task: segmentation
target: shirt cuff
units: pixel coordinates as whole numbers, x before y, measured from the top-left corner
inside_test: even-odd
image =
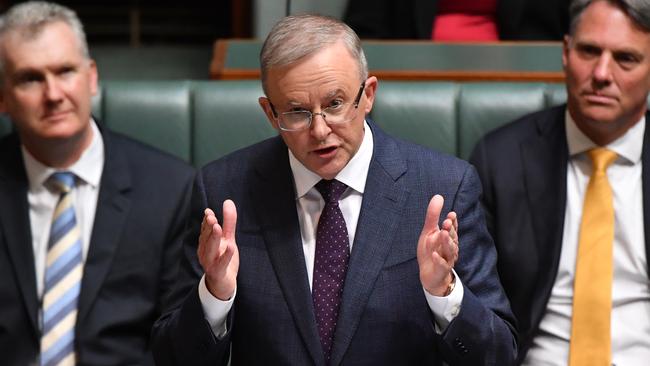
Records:
[[[462,283],[459,277],[453,269],[452,269],[455,279],[455,286],[449,295],[444,297],[435,296],[430,294],[423,288],[428,305],[434,315],[436,331],[440,334],[444,331],[454,318],[459,314],[464,294],[464,291]]]
[[[236,288],[232,297],[228,301],[223,301],[213,296],[209,291],[205,283],[205,275],[203,275],[199,283],[198,290],[199,297],[206,320],[210,326],[214,335],[219,339],[223,338],[227,332],[226,319],[230,310],[231,310],[236,294]]]

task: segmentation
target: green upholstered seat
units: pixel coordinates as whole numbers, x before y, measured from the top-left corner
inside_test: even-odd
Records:
[[[543,109],[545,105],[545,84],[527,83],[469,83],[463,85],[458,102],[458,112],[459,148],[456,154],[464,159],[468,158],[476,142],[487,132],[528,113]]]
[[[259,81],[249,80],[225,81],[187,81],[108,81],[101,84],[100,92],[93,101],[93,114],[103,123],[111,128],[187,160],[197,167],[231,152],[276,134],[258,104],[258,98],[263,95]],[[380,81],[371,117],[387,132],[398,137],[464,158],[468,157],[477,140],[487,132],[525,114],[565,102],[566,92],[563,84],[477,82],[473,83],[396,81]],[[10,132],[11,126],[6,117],[0,117],[0,137]]]
[[[458,118],[456,104],[460,88],[460,84],[442,82],[438,83],[426,82],[389,82],[379,82],[379,84],[376,97],[371,116],[387,133],[432,148],[451,154],[457,154],[457,122]]]
[[[256,81],[206,81],[193,83],[193,98],[192,105],[194,122],[193,153],[193,161],[196,166],[200,166],[210,161],[236,150],[277,134],[267,119],[258,103],[258,99],[263,93],[260,83]]]
[[[130,82],[112,81],[103,84],[102,97],[102,120],[109,128],[133,137],[179,157],[187,161],[191,161],[192,114],[191,101],[191,83],[187,81],[134,81]]]
[[[546,87],[545,99],[545,103],[547,107],[557,106],[566,102],[566,88],[564,83],[549,83]]]

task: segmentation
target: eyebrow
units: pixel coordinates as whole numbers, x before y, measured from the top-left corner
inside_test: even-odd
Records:
[[[345,91],[341,88],[337,88],[327,93],[325,96],[328,99],[340,94],[346,95]]]
[[[620,48],[609,49],[613,54],[617,54],[624,53],[635,55],[635,56],[640,58],[640,59],[644,58],[644,54],[637,49],[629,47],[624,47]],[[592,47],[601,50],[606,49],[594,41],[586,40],[576,40],[574,44],[576,48]]]
[[[346,94],[344,89],[342,88],[336,88],[326,93],[324,96],[325,99],[330,99],[337,95],[341,94],[345,95]],[[290,100],[288,101],[287,101],[286,105],[291,106],[302,106],[306,104],[305,102],[301,102],[296,100]]]
[[[25,68],[21,69],[15,70],[11,78],[11,79],[15,80],[19,80],[27,77],[42,76],[43,74],[42,72],[37,69],[33,68]]]

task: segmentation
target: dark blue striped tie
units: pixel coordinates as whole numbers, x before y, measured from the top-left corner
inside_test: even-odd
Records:
[[[60,193],[60,197],[54,212],[48,245],[46,260],[44,292],[42,308],[43,314],[43,319],[41,345],[41,366],[60,365],[75,365],[74,336],[78,300],[82,275],[82,247],[80,231],[76,221],[75,212],[72,203],[71,190],[74,186],[75,180],[74,174],[69,172],[60,172],[52,175],[49,180],[50,185]]]

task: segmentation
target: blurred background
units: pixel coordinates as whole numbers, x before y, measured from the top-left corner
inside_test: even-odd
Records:
[[[377,68],[421,69],[430,67],[434,71],[456,66],[459,57],[472,61],[473,57],[463,57],[463,53],[475,53],[475,49],[431,48],[431,43],[477,43],[509,41],[559,41],[566,30],[568,0],[311,0],[154,0],[67,1],[57,1],[75,10],[84,24],[92,57],[97,61],[101,79],[125,80],[152,79],[206,79],[233,78],[257,78],[257,55],[262,42],[275,22],[287,14],[316,13],[332,16],[344,20],[364,39],[380,40],[385,42],[420,42],[425,44],[412,52],[413,57],[402,57]],[[389,47],[379,48],[380,55],[371,59],[372,63],[401,54],[403,46],[396,52],[393,43]],[[495,55],[484,55],[499,67],[513,68],[502,60],[504,51],[500,48],[487,50]],[[20,1],[0,0],[0,12]],[[443,63],[437,62],[436,56],[442,53],[449,55]],[[551,55],[556,58],[558,47],[554,46]],[[495,68],[488,64],[479,66],[487,69]],[[554,63],[549,70],[558,71]],[[465,65],[471,69],[476,69],[475,65]]]
[[[264,38],[274,23],[287,13],[287,0],[176,0],[117,0],[95,1],[76,0],[72,1],[56,1],[75,10],[83,22],[92,54],[99,66],[102,78],[117,79],[129,79],[156,78],[165,75],[165,79],[205,79],[209,77],[209,66],[213,53],[213,47],[216,39],[237,38]],[[347,0],[295,0],[289,2],[291,13],[314,12],[342,17]],[[12,5],[21,1],[0,0],[0,11],[4,11]]]

